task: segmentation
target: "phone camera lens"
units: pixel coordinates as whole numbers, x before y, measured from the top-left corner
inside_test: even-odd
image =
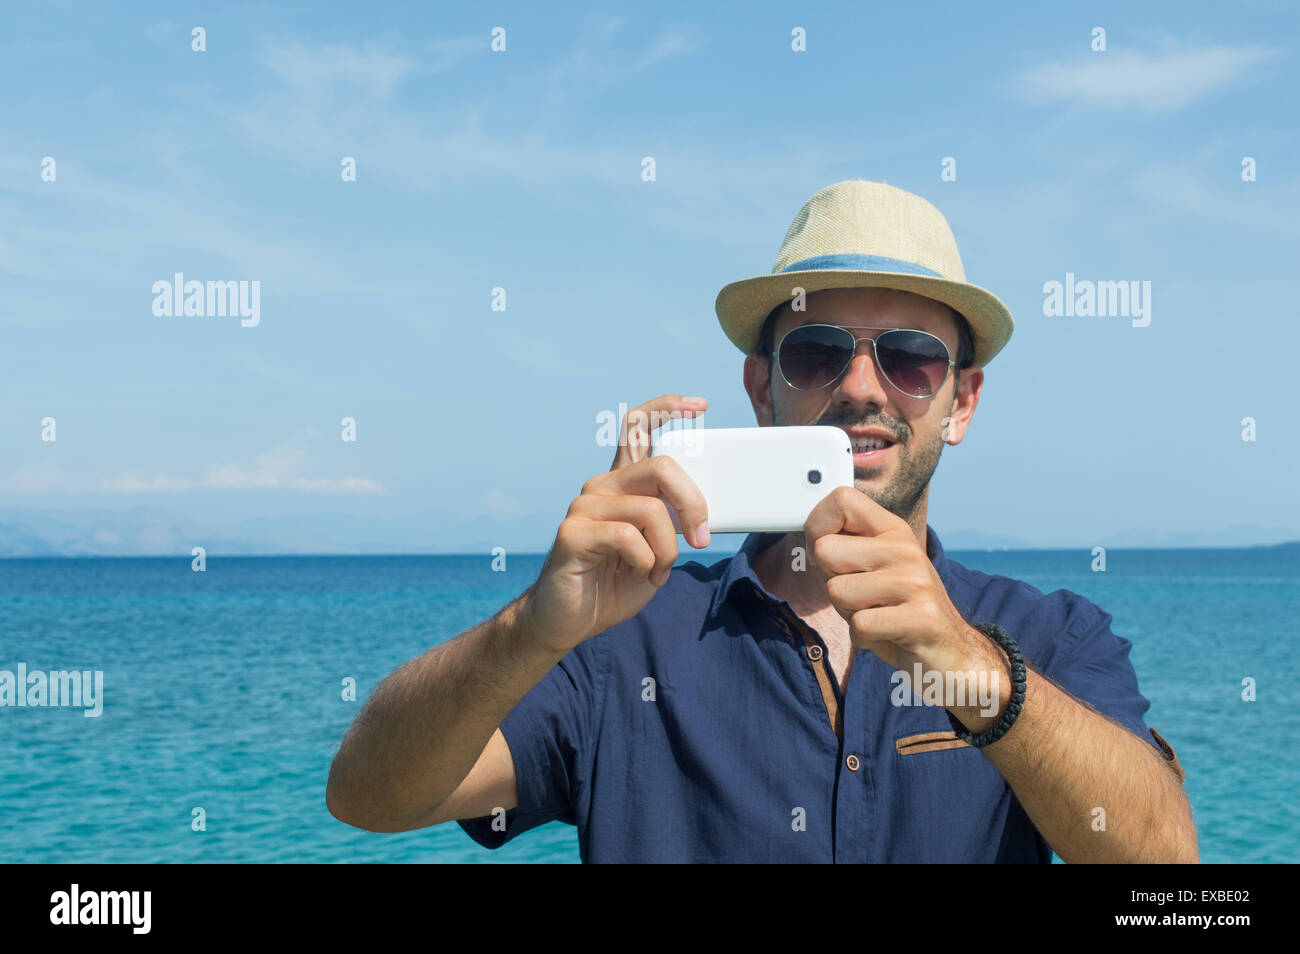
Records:
[[[807,479],[812,484],[819,484],[821,480],[821,474],[819,470],[813,469],[808,472]]]

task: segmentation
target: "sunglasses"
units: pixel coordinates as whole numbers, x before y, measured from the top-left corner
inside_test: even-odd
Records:
[[[946,344],[935,335],[912,329],[809,324],[792,329],[783,336],[776,349],[777,367],[787,385],[796,390],[816,390],[829,386],[848,368],[856,354],[858,341],[871,340],[875,362],[883,375],[894,388],[911,397],[929,397],[941,390],[954,364]],[[874,337],[856,337],[849,328],[860,330],[876,330],[884,332]]]

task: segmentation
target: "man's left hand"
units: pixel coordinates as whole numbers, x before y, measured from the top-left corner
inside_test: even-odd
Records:
[[[910,682],[918,662],[923,674],[934,670],[942,673],[981,670],[1006,673],[999,649],[966,622],[951,601],[933,565],[909,524],[855,488],[838,487],[817,504],[804,525],[805,539],[813,562],[825,576],[831,604],[849,623],[852,642],[905,673]]]

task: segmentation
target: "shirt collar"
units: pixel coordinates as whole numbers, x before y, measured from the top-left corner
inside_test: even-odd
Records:
[[[756,532],[748,534],[742,546],[732,558],[724,570],[709,606],[709,617],[716,616],[724,602],[728,599],[733,584],[742,579],[749,579],[755,587],[766,593],[753,568],[753,563],[759,552],[782,538],[785,534],[778,532]],[[927,554],[946,588],[949,583],[947,560],[941,542],[932,528],[927,525]]]
[[[927,541],[926,552],[946,588],[949,583],[948,559],[945,554],[941,543],[935,531],[927,523]]]

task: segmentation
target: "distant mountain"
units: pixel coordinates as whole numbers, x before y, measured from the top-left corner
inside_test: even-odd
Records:
[[[1209,531],[1173,531],[1142,529],[1133,529],[1107,535],[1100,535],[1094,545],[1122,548],[1229,548],[1251,546],[1267,546],[1300,541],[1300,533],[1293,529],[1266,527],[1254,525],[1238,525],[1233,527]]]
[[[69,512],[33,511],[0,513],[0,557],[89,556],[188,556],[194,546],[203,546],[209,555],[314,555],[488,553],[498,545],[513,553],[546,552],[564,515],[489,516],[428,514],[397,518],[381,518],[334,514],[293,514],[226,521],[200,520],[155,507]]]
[[[1035,545],[1027,542],[1019,538],[977,531],[944,531],[935,526],[935,530],[945,550],[969,550],[1034,549]]]
[[[940,538],[946,550],[1053,549],[1091,548],[1097,546],[1120,549],[1227,548],[1287,545],[1300,546],[1300,531],[1243,525],[1216,531],[1194,531],[1190,532],[1142,529],[1132,529],[1110,533],[1098,533],[1094,538],[1083,541],[1064,541],[1054,544],[1029,542],[1019,538],[973,531],[940,531]]]
[[[23,557],[42,557],[59,555],[44,536],[18,523],[0,521],[0,556]]]
[[[138,507],[130,509],[68,512],[36,511],[0,513],[0,557],[189,555],[193,546],[204,546],[210,555],[272,555],[489,553],[497,545],[512,553],[544,553],[549,548],[563,513],[510,516],[424,514],[399,518],[378,518],[331,514],[298,514],[228,521],[198,520],[160,508]],[[1239,526],[1220,531],[1178,532],[1134,530],[1098,535],[1093,540],[1057,543],[1053,549],[1104,547],[1120,548],[1300,546],[1300,532],[1253,526]],[[1042,549],[1046,547],[1014,536],[981,531],[937,529],[946,550]],[[679,541],[680,557],[709,564],[734,552],[744,540],[743,534],[719,534],[707,551],[696,551]]]

